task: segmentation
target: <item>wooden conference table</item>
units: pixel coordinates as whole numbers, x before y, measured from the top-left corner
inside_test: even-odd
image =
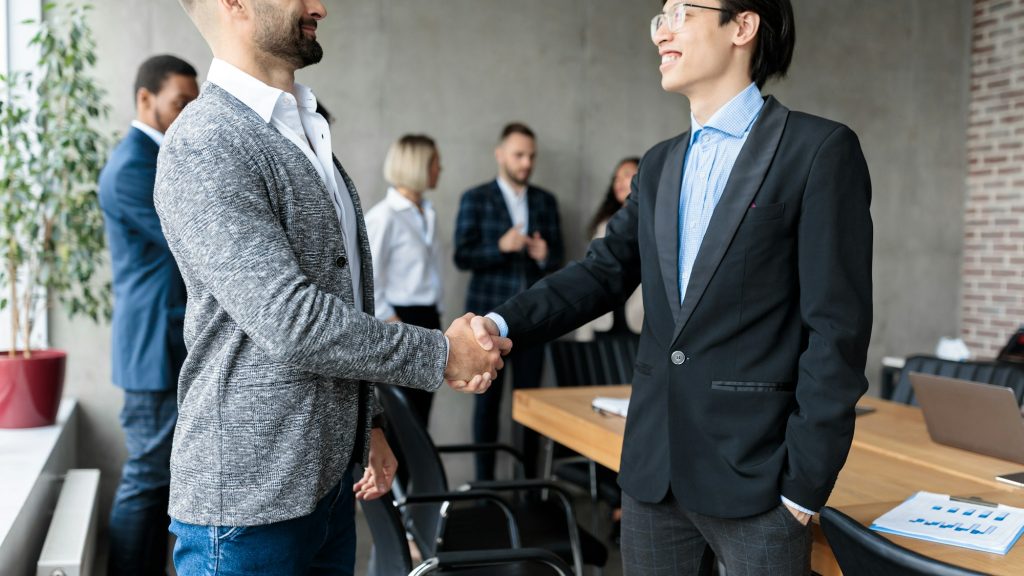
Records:
[[[919,490],[962,496],[976,496],[988,501],[1024,507],[1024,490],[994,480],[995,475],[1024,469],[1022,465],[937,444],[930,440],[919,409],[874,398],[864,398],[859,405],[875,407],[876,412],[859,416],[851,452],[828,503],[866,525]],[[520,389],[514,392],[513,417],[515,421],[540,433],[613,470],[618,470],[625,422],[623,417],[600,415],[591,409],[591,400],[598,396],[626,398],[630,393],[630,386]],[[1005,556],[980,552],[890,535],[883,535],[899,545],[945,562],[987,573],[1002,575],[1024,575],[1024,543],[1019,543]],[[820,529],[815,525],[812,563],[814,571],[827,576],[842,574]]]

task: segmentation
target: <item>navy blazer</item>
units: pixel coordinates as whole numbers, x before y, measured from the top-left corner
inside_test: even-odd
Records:
[[[537,187],[530,186],[527,191],[528,221],[528,234],[538,233],[548,242],[549,254],[542,268],[524,251],[514,254],[502,253],[498,247],[499,240],[513,225],[511,216],[498,183],[494,180],[465,192],[462,197],[457,218],[454,243],[455,249],[454,259],[457,268],[473,272],[467,292],[466,310],[479,314],[484,314],[534,284],[548,273],[560,267],[564,256],[557,202],[553,194]]]
[[[864,372],[872,321],[872,233],[870,175],[855,133],[843,125],[788,109],[769,96],[739,156],[700,247],[685,295],[679,294],[678,207],[689,132],[657,145],[643,157],[626,205],[610,219],[605,237],[592,242],[587,256],[496,309],[509,325],[509,334],[516,346],[528,346],[564,333],[622,304],[641,283],[646,314],[639,346],[623,446],[619,483],[625,492],[641,502],[659,503],[669,490],[688,511],[723,518],[749,517],[779,506],[780,495],[815,511],[824,505],[845,462],[853,437],[856,402],[868,387]]]
[[[112,332],[112,377],[114,384],[128,391],[145,392],[174,390],[186,353],[183,336],[183,324],[186,300],[186,288],[163,234],[153,201],[153,194],[159,146],[147,135],[133,126],[112,152],[100,176],[99,194],[112,261],[114,304]]]

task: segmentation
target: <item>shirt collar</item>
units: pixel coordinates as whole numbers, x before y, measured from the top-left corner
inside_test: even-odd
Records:
[[[131,126],[141,131],[154,141],[158,147],[161,146],[164,138],[164,134],[152,127],[138,120],[132,120]]]
[[[691,145],[699,133],[705,128],[710,128],[734,138],[740,138],[747,133],[758,116],[764,104],[764,101],[755,83],[751,84],[738,94],[714,114],[705,125],[701,125],[691,113]]]
[[[212,62],[207,76],[207,80],[219,86],[256,112],[265,122],[269,123],[279,100],[285,92],[277,88],[270,86],[233,65],[216,57]],[[317,104],[315,96],[310,88],[299,83],[295,83],[295,92],[296,104],[301,108],[310,112],[315,111]]]
[[[393,187],[389,187],[386,195],[385,200],[392,209],[399,211],[413,209],[417,209],[416,204],[404,196]],[[429,200],[424,198],[422,201],[422,207],[425,213],[431,209],[431,204]]]

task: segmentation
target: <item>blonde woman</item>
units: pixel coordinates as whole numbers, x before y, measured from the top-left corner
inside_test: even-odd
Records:
[[[424,198],[425,192],[436,187],[441,171],[440,155],[433,139],[424,135],[405,135],[391,146],[385,158],[384,178],[390,184],[386,197],[366,214],[365,220],[371,248],[374,271],[375,314],[378,319],[409,324],[431,329],[441,329],[439,305],[442,301],[441,252],[437,237],[436,215],[430,201]],[[404,391],[422,424],[427,427],[433,394],[425,391],[408,389]]]

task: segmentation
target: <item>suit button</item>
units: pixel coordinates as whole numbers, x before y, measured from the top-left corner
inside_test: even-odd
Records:
[[[681,351],[676,351],[671,354],[671,360],[673,364],[677,365],[681,365],[685,363],[687,359],[686,355]]]
[[[336,264],[339,268],[343,268],[345,267],[347,263],[347,259],[343,256],[339,256],[336,260]]]

